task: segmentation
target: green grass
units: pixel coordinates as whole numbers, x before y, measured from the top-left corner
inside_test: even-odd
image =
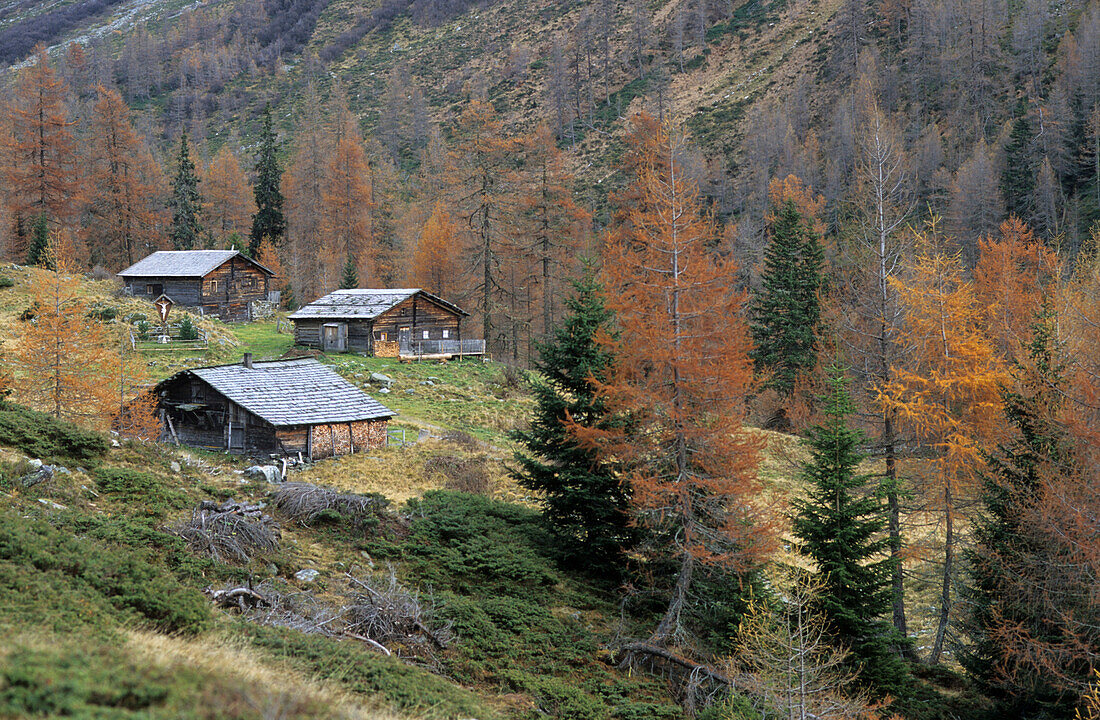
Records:
[[[272,320],[238,325],[227,326],[240,342],[239,346],[233,349],[228,362],[240,359],[245,352],[251,352],[256,360],[273,359],[279,358],[294,346],[294,337],[292,332],[276,332],[276,322]],[[284,328],[289,324],[283,321]]]

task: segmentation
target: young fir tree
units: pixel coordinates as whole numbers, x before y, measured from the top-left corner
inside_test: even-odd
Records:
[[[569,418],[585,427],[605,426],[613,422],[592,381],[606,382],[613,357],[608,348],[596,341],[599,333],[610,333],[613,314],[604,304],[601,286],[590,268],[574,285],[574,294],[566,300],[569,314],[548,341],[539,347],[540,358],[535,364],[543,379],[534,385],[536,405],[530,428],[513,435],[527,450],[516,455],[519,467],[514,474],[524,487],[545,494],[544,517],[565,545],[567,560],[601,571],[619,573],[622,553],[632,543],[633,531],[628,525],[627,511],[629,494],[613,464],[599,459],[596,451],[581,446],[564,422]]]
[[[1044,568],[1055,561],[1028,518],[1052,475],[1071,478],[1075,475],[1069,441],[1059,418],[1065,386],[1056,353],[1056,329],[1050,313],[1045,311],[1034,327],[1028,362],[1016,368],[1017,388],[1004,392],[1004,410],[1015,436],[987,457],[989,471],[983,476],[981,498],[983,510],[974,523],[975,548],[965,554],[970,566],[970,584],[964,591],[970,610],[963,623],[969,641],[959,660],[984,693],[997,699],[1005,717],[1039,717],[1053,710],[1070,716],[1076,694],[1065,695],[1053,680],[1053,675],[1018,662],[1008,628],[1020,627],[1025,635],[1056,641],[1062,632],[1044,613],[1042,603],[1034,603],[1026,588],[1044,585]],[[1089,682],[1089,671],[1083,670],[1082,683]]]
[[[172,183],[172,194],[169,199],[168,206],[172,211],[172,222],[170,230],[170,237],[173,247],[178,250],[189,250],[201,246],[203,231],[199,219],[202,203],[198,188],[198,180],[194,163],[190,158],[186,132],[181,137],[175,176]]]
[[[862,432],[849,426],[849,418],[855,411],[841,367],[832,366],[829,376],[830,393],[824,398],[824,422],[807,431],[811,459],[803,467],[802,477],[808,486],[807,499],[794,501],[793,533],[803,542],[802,551],[813,560],[821,577],[820,606],[834,639],[850,648],[853,661],[860,664],[862,681],[883,692],[895,691],[904,684],[907,673],[896,651],[896,633],[886,620],[892,609],[892,571],[894,560],[889,553],[889,538],[883,534],[888,520],[888,508],[876,494],[873,477],[857,473],[865,455],[858,448],[866,439]]]
[[[1017,114],[1005,148],[1005,164],[1001,178],[1001,188],[1006,212],[1010,215],[1015,215],[1026,222],[1030,222],[1034,209],[1033,197],[1036,183],[1036,166],[1033,153],[1034,131],[1027,110],[1026,102],[1021,101],[1017,109]]]
[[[342,276],[340,284],[340,289],[353,289],[358,288],[359,283],[357,267],[353,257],[348,255],[342,272]]]
[[[41,214],[36,217],[32,227],[32,232],[28,247],[28,256],[27,261],[29,266],[39,266],[49,268],[48,248],[50,240],[48,220],[45,214]]]
[[[277,160],[278,142],[273,126],[271,109],[269,104],[265,109],[260,138],[260,144],[255,165],[256,179],[254,189],[256,208],[250,238],[250,248],[254,257],[264,239],[268,239],[276,247],[280,246],[286,233],[286,219],[284,213],[284,199],[280,187],[281,175]]]
[[[792,199],[783,202],[771,218],[769,243],[765,253],[765,264],[761,291],[755,295],[752,310],[753,359],[758,369],[769,374],[766,385],[785,395],[791,394],[799,377],[813,368],[817,361],[817,331],[820,315],[818,292],[822,285],[823,250],[810,219],[803,216]]]

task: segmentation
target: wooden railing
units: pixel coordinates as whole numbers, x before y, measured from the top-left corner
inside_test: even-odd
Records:
[[[207,333],[200,328],[193,326],[196,337],[186,339],[182,336],[180,324],[168,324],[168,333],[164,334],[164,326],[151,324],[145,336],[141,337],[136,328],[131,328],[130,337],[132,348],[136,350],[178,350],[183,349],[200,350],[208,348],[209,343]]]
[[[485,341],[481,339],[444,339],[442,340],[412,340],[406,343],[402,342],[400,348],[400,355],[408,357],[415,357],[435,355],[485,355]]]

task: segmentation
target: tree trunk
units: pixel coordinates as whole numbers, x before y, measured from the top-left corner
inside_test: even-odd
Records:
[[[889,543],[891,556],[894,561],[892,572],[893,602],[892,607],[893,623],[896,629],[904,638],[908,637],[904,592],[904,575],[901,552],[902,546],[896,453],[896,438],[894,430],[892,414],[887,411],[884,415],[883,442],[886,466],[886,495],[889,513],[888,522]]]
[[[689,589],[691,585],[695,560],[691,553],[684,550],[680,569],[669,605],[661,621],[648,642],[659,647],[664,647],[674,635],[678,634],[681,628],[681,615],[686,602]]]
[[[938,664],[942,654],[951,608],[951,579],[953,566],[954,554],[953,513],[953,496],[949,480],[945,478],[944,492],[946,525],[945,536],[945,556],[942,581],[941,598],[941,604],[937,629],[934,644],[929,660],[929,664]]]

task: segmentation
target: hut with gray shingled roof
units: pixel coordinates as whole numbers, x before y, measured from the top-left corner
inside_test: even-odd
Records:
[[[287,317],[294,322],[296,343],[329,351],[345,352],[349,351],[384,357],[477,355],[484,354],[484,340],[463,337],[463,319],[470,315],[454,304],[418,288],[397,289],[356,289],[338,290],[304,306]]]
[[[268,301],[269,287],[273,272],[259,263],[234,250],[192,250],[188,251],[157,251],[118,273],[129,293],[136,297],[144,297],[151,301],[164,294],[175,304],[195,309],[205,315],[214,315],[227,322],[242,322],[252,320],[254,313],[254,303]]]
[[[247,354],[243,363],[197,368],[182,371],[157,384],[167,436],[181,443],[195,447],[255,455],[298,455],[316,459],[385,446],[388,421],[397,414],[368,396],[329,367],[309,358],[254,363]]]

